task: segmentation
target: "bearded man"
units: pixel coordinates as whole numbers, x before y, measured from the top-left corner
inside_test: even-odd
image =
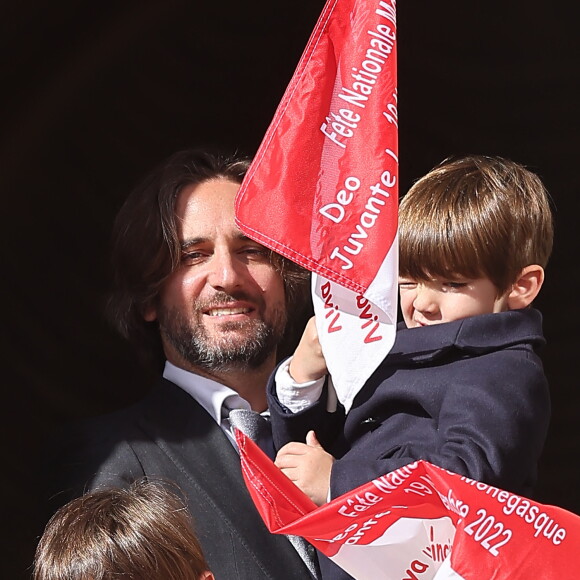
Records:
[[[287,537],[269,534],[255,508],[243,482],[229,415],[231,410],[246,409],[267,415],[265,385],[276,364],[279,347],[287,331],[288,312],[296,313],[307,292],[307,273],[244,235],[234,223],[234,198],[250,162],[190,149],[173,155],[149,175],[129,196],[115,222],[113,241],[115,289],[110,302],[112,318],[121,334],[150,356],[164,355],[163,377],[151,394],[133,406],[93,420],[66,438],[59,464],[50,468],[59,472],[55,492],[61,504],[86,491],[110,486],[125,487],[139,478],[170,480],[183,491],[210,568],[217,580],[300,579],[316,576],[316,570],[309,569]]]

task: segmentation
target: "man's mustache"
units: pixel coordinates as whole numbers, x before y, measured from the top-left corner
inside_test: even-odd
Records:
[[[242,291],[233,293],[228,293],[221,291],[217,291],[211,298],[203,300],[199,299],[194,303],[197,310],[212,308],[222,306],[240,301],[252,302],[254,305],[256,301],[255,298],[249,296],[246,292]]]

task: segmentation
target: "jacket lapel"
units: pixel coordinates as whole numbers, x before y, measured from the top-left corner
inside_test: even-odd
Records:
[[[265,567],[271,569],[272,578],[280,578],[285,565],[288,570],[298,570],[295,578],[309,578],[308,570],[286,537],[271,534],[267,529],[253,503],[242,477],[239,455],[225,434],[207,412],[187,393],[169,381],[164,380],[162,386],[150,395],[149,412],[142,417],[142,428],[178,470],[194,491],[192,497],[197,497],[211,505],[216,517],[222,518],[230,529],[234,529],[241,538],[247,539],[246,546]]]

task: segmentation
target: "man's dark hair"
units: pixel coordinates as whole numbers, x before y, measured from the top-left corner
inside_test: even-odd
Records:
[[[217,154],[195,149],[175,153],[153,170],[131,193],[120,210],[114,223],[112,243],[113,288],[108,305],[108,314],[116,329],[137,348],[138,352],[155,365],[162,363],[162,352],[157,322],[145,322],[143,315],[145,309],[156,301],[162,285],[180,263],[181,246],[177,231],[175,210],[179,194],[186,187],[203,183],[213,179],[226,179],[240,184],[250,164],[250,159],[231,155]],[[284,280],[290,327],[294,321],[303,326],[305,320],[296,320],[297,316],[305,317],[308,273],[297,265],[272,251],[271,260]],[[293,346],[282,347],[278,350],[286,354]]]

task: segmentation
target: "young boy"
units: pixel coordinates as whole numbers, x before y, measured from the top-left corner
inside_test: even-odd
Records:
[[[529,306],[540,291],[552,246],[553,222],[547,194],[539,178],[518,164],[499,158],[472,156],[442,162],[412,187],[401,203],[399,217],[401,323],[392,350],[358,394],[349,413],[327,411],[326,369],[312,320],[292,359],[281,365],[268,392],[275,443],[280,450],[275,464],[319,505],[396,468],[421,459],[463,475],[523,495],[529,495],[536,480],[537,463],[547,434],[550,411],[548,387],[536,350],[544,344],[540,313]]]
[[[133,483],[128,489],[110,488],[91,492],[70,502],[58,510],[47,525],[37,548],[34,565],[34,580],[110,580],[117,578],[140,580],[213,580],[195,534],[187,508],[178,496],[161,485],[144,481]]]

